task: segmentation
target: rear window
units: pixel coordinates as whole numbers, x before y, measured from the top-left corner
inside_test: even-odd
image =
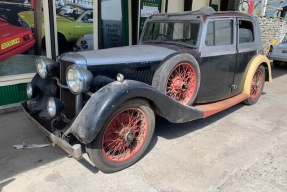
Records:
[[[254,42],[254,33],[253,26],[252,22],[249,21],[239,20],[239,41],[240,45],[242,43],[247,43]]]

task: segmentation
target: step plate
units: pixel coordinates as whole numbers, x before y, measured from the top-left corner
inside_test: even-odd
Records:
[[[203,117],[204,118],[208,117],[219,112],[231,107],[249,98],[249,95],[247,94],[240,94],[238,95],[228,99],[213,103],[208,104],[198,105],[195,106],[196,108],[201,110],[204,112]]]

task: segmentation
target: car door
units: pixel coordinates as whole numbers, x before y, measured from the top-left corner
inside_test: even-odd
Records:
[[[251,20],[240,18],[238,18],[236,27],[238,32],[237,35],[237,51],[238,49],[237,59],[234,78],[233,88],[231,95],[232,96],[239,94],[239,88],[242,80],[243,81],[244,81],[243,76],[245,70],[250,60],[253,56],[258,54],[257,53],[258,47],[257,42],[259,42],[258,38],[261,36],[257,35],[256,35],[254,27],[255,23]]]
[[[236,18],[209,18],[206,22],[203,29],[203,33],[200,45],[201,57],[201,62],[199,63],[201,72],[201,82],[199,91],[197,99],[197,103],[204,103],[216,101],[224,99],[230,97],[234,78],[234,72],[236,64],[236,56],[237,52],[236,47],[236,37],[235,28]]]

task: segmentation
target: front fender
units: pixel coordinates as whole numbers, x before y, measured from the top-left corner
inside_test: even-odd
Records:
[[[130,80],[126,80],[123,82],[114,82],[107,85],[101,88],[100,90],[93,94],[79,114],[74,121],[69,130],[68,133],[72,133],[80,141],[85,144],[89,143],[93,140],[104,125],[106,121],[113,111],[117,109],[121,104],[130,99],[137,98],[142,98],[148,100],[155,112],[170,121],[170,122],[179,123],[187,122],[193,120],[203,117],[203,111],[196,108],[184,105],[172,99],[163,93],[154,88],[147,84],[141,82]]]
[[[259,66],[260,65],[265,65],[263,66],[267,69],[267,73],[268,75],[265,80],[269,81],[271,84],[272,80],[271,67],[270,62],[266,56],[264,55],[257,55],[253,57],[252,58],[249,62],[244,73],[240,87],[240,90],[242,90],[242,93],[249,94],[250,94],[251,84],[255,72]]]

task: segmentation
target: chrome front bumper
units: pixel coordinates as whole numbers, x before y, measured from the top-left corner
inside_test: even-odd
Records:
[[[46,129],[37,121],[31,116],[27,109],[27,105],[26,102],[22,102],[21,105],[23,109],[24,112],[33,123],[48,137],[52,145],[57,145],[65,151],[76,159],[78,160],[78,159],[82,158],[83,152],[80,144],[76,144],[72,146],[63,139],[58,137]]]

